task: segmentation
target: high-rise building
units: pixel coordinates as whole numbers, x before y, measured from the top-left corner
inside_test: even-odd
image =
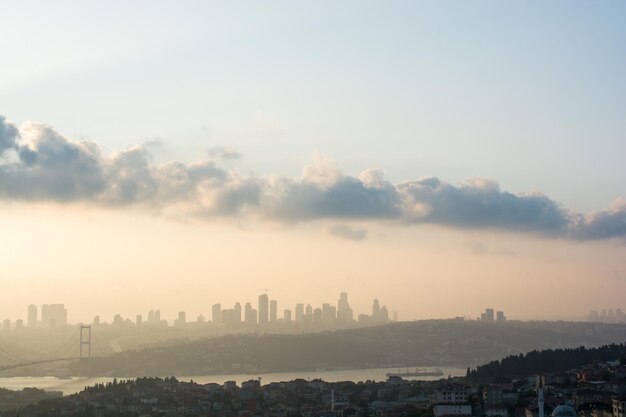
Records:
[[[496,319],[498,322],[502,322],[506,321],[506,318],[503,311],[497,311]]]
[[[175,320],[174,325],[177,326],[184,326],[186,323],[186,314],[184,311],[180,311],[178,314],[178,318]]]
[[[5,331],[9,331],[11,327],[11,324],[10,319],[5,319],[3,322],[2,329]]]
[[[234,319],[236,323],[241,323],[242,319],[242,308],[240,303],[238,302],[237,302],[234,307],[235,314]]]
[[[147,318],[148,324],[154,324],[155,318],[154,310],[151,309],[148,313],[148,320]]]
[[[142,315],[138,314],[137,316],[136,314],[136,324],[137,326],[141,326],[143,324],[143,320]]]
[[[67,325],[67,311],[63,304],[44,304],[41,308],[41,313],[43,327],[44,326],[49,328],[60,327]]]
[[[27,321],[27,325],[32,328],[37,326],[38,316],[38,308],[36,305],[32,304],[28,306]]]
[[[295,321],[298,322],[302,322],[304,313],[304,304],[300,303],[297,303],[295,307]]]
[[[336,311],[336,307],[331,305],[327,303],[326,303],[322,305],[323,317],[323,321],[328,324],[331,324],[335,322],[337,313]]]
[[[323,320],[323,310],[320,308],[315,308],[313,311],[313,322],[316,324],[321,324]]]
[[[261,325],[266,325],[269,321],[269,312],[268,303],[269,303],[267,294],[261,294],[258,298],[258,323]]]
[[[353,310],[349,307],[348,296],[346,292],[342,292],[340,295],[340,298],[338,302],[337,316],[337,320],[343,322],[351,322],[354,320],[353,315]]]
[[[253,309],[251,303],[247,302],[245,306],[244,312],[245,320],[246,325],[250,326],[254,326],[258,324],[257,317],[257,310]]]
[[[291,322],[292,318],[292,313],[290,309],[285,309],[283,313],[283,320],[286,322]]]
[[[486,321],[491,322],[493,322],[495,318],[494,317],[494,309],[492,308],[487,308],[485,311],[485,317]]]
[[[154,315],[154,321],[157,323],[155,324],[160,324],[161,322],[161,313],[159,309],[156,309]]]
[[[100,316],[96,315],[93,320],[92,324],[95,326],[98,326],[100,323]]]
[[[212,322],[217,324],[218,322],[219,324],[222,320],[222,315],[221,304],[217,303],[212,306]]]
[[[374,318],[378,318],[380,311],[380,307],[378,299],[374,299],[373,303],[372,312],[372,317]]]
[[[269,321],[271,322],[275,322],[277,319],[277,308],[278,310],[277,304],[277,300],[270,300],[269,309]]]
[[[380,322],[385,323],[389,321],[389,314],[388,310],[386,306],[383,306],[379,311],[379,316],[378,314],[379,320]]]

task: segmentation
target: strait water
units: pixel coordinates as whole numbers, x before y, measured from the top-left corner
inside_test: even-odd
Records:
[[[227,381],[235,381],[239,384],[244,381],[260,377],[262,384],[274,382],[288,381],[300,378],[305,379],[321,379],[328,382],[349,381],[364,381],[368,380],[383,381],[387,379],[387,372],[405,371],[404,369],[390,368],[372,368],[365,369],[323,371],[299,372],[271,373],[253,375],[247,374],[214,375],[184,376],[176,377],[182,381],[192,381],[203,384],[212,382],[221,384]],[[15,390],[20,390],[26,387],[34,387],[50,391],[62,391],[66,396],[80,391],[85,387],[100,383],[105,383],[113,381],[113,377],[74,377],[67,379],[61,379],[50,376],[45,377],[6,377],[0,378],[0,387]],[[432,377],[404,377],[409,380],[431,380],[443,378],[450,376],[464,376],[467,369],[441,367],[444,376]],[[125,377],[119,377],[116,379],[132,379]]]

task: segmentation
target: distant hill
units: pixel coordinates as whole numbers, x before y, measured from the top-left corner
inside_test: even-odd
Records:
[[[626,325],[617,324],[555,322],[522,322],[512,321],[500,324],[457,320],[427,320],[423,321],[394,323],[374,327],[296,335],[265,334],[261,335],[240,334],[133,351],[125,351],[108,357],[92,359],[91,372],[96,375],[137,376],[180,375],[194,375],[222,373],[306,371],[320,369],[340,369],[378,367],[431,366],[474,366],[504,357],[541,349],[604,345],[626,341]],[[73,364],[73,371],[78,372],[81,364]]]
[[[514,355],[479,366],[471,371],[469,375],[470,379],[479,380],[485,380],[497,377],[516,377],[544,373],[561,373],[599,361],[613,361],[618,360],[622,363],[626,363],[626,344],[613,344],[597,347],[582,347],[566,349],[551,349],[539,351],[533,351],[526,354]]]

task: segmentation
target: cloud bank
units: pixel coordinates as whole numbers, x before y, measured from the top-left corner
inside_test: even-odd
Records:
[[[345,222],[365,220],[397,223],[410,225],[431,224],[460,229],[482,229],[529,233],[551,237],[578,240],[596,240],[626,237],[626,200],[620,198],[608,209],[585,214],[569,211],[539,192],[516,194],[501,190],[496,181],[480,178],[468,180],[458,185],[447,183],[435,177],[428,177],[397,183],[386,180],[381,170],[368,169],[357,176],[343,175],[328,158],[319,155],[297,178],[244,176],[233,170],[228,170],[209,160],[188,164],[179,162],[153,163],[148,146],[138,146],[106,155],[96,142],[67,138],[48,125],[28,122],[18,127],[0,115],[0,199],[7,201],[44,201],[62,203],[80,202],[108,207],[142,206],[157,211],[182,213],[187,216],[206,218],[217,216],[251,216],[274,221],[292,223],[316,220],[343,221],[328,230],[334,235],[355,240],[366,238],[364,230],[348,226]],[[214,155],[224,159],[238,155],[234,150],[224,154],[224,147]]]

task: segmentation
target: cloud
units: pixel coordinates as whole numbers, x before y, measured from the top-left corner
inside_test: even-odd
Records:
[[[570,232],[572,238],[580,240],[599,240],[626,236],[626,200],[623,198],[618,198],[608,210],[597,211],[584,215],[575,215],[572,223]]]
[[[467,229],[478,229],[482,228],[511,230],[529,232],[540,232],[546,234],[560,234],[568,227],[569,221],[567,213],[555,202],[542,194],[536,193],[517,195],[501,190],[496,182],[485,179],[471,179],[457,187],[432,177],[414,181],[409,181],[399,184],[398,188],[406,203],[406,213],[409,222],[438,224]]]
[[[355,227],[345,224],[334,224],[327,227],[328,233],[334,236],[344,239],[355,241],[360,241],[364,240],[367,236],[368,232],[366,229]]]
[[[234,149],[222,146],[217,146],[208,149],[207,152],[210,156],[214,158],[218,158],[228,160],[239,159],[243,155]]]
[[[18,134],[18,130],[16,126],[12,123],[8,121],[0,114],[0,155],[1,157],[5,150],[10,149],[15,147],[15,140]]]
[[[10,145],[4,150],[14,154],[14,158],[0,163],[0,198],[11,200],[68,202],[88,202],[97,205],[115,207],[134,205],[142,205],[159,210],[176,207],[185,212],[200,216],[237,214],[247,205],[257,205],[261,189],[260,183],[255,178],[243,178],[235,172],[224,170],[211,161],[202,161],[191,164],[176,162],[157,164],[152,162],[148,144],[134,147],[105,156],[96,142],[84,141],[75,141],[65,137],[47,125],[28,122],[21,126],[13,141],[2,140]]]
[[[338,222],[327,230],[336,236],[355,239],[365,237],[366,231],[346,226],[343,222],[363,220],[409,225],[432,224],[450,228],[528,233],[550,237],[584,241],[618,238],[626,239],[626,200],[618,199],[610,208],[585,214],[572,212],[540,192],[516,194],[501,189],[496,181],[476,177],[457,185],[448,183],[436,177],[427,177],[396,183],[389,182],[380,169],[368,169],[356,176],[344,175],[329,157],[317,154],[298,178],[244,175],[225,168],[210,159],[191,163],[175,162],[157,163],[152,160],[150,145],[144,144],[105,155],[97,142],[67,138],[48,125],[28,122],[19,127],[0,116],[0,199],[11,201],[50,201],[60,203],[78,202],[108,207],[142,206],[152,210],[200,218],[249,215],[274,222],[293,223],[317,220]],[[226,148],[211,148],[223,158],[234,157],[234,153]]]

